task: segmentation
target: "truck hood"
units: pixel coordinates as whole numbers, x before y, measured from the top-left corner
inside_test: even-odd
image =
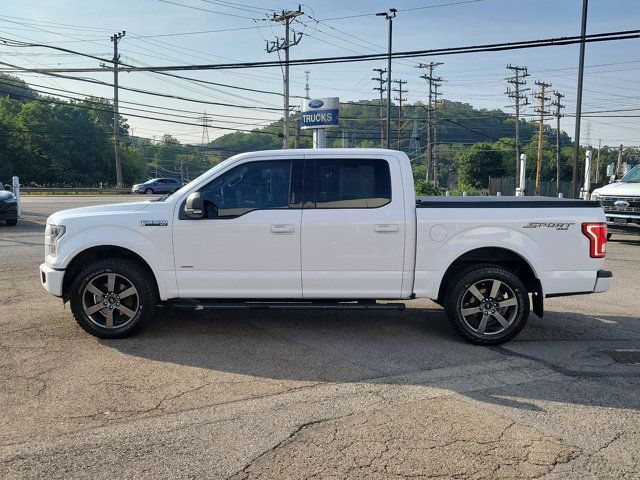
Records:
[[[594,193],[603,196],[610,196],[631,197],[636,196],[640,197],[640,183],[617,182],[602,187],[595,190]]]
[[[155,202],[146,201],[139,202],[112,204],[77,208],[64,210],[55,213],[48,217],[47,222],[53,224],[64,225],[66,220],[95,216],[112,215],[124,215],[138,212],[148,207],[153,204],[162,204],[162,202]]]

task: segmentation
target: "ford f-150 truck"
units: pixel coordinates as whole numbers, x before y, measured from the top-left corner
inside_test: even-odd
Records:
[[[525,325],[531,309],[542,317],[544,297],[607,291],[612,275],[603,269],[607,231],[605,215],[597,202],[567,199],[515,197],[443,197],[415,198],[411,163],[403,152],[377,149],[320,149],[271,151],[240,154],[221,163],[171,195],[150,201],[73,209],[55,213],[48,218],[45,237],[46,261],[39,268],[44,289],[68,302],[77,321],[87,332],[102,338],[124,337],[154,317],[159,304],[188,308],[377,309],[403,309],[402,299],[429,298],[443,306],[452,325],[467,341],[492,346],[513,338]]]

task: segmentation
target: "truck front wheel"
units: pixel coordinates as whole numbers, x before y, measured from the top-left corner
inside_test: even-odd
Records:
[[[80,272],[73,282],[70,292],[71,309],[77,322],[85,331],[99,338],[121,338],[130,335],[149,317],[153,317],[158,305],[158,295],[155,286],[155,279],[138,263],[125,259],[116,258],[97,261]]]
[[[461,272],[452,282],[445,299],[445,309],[449,320],[460,335],[469,342],[480,345],[499,345],[515,337],[524,327],[528,319],[530,307],[528,293],[525,286],[518,277],[502,266],[491,264],[471,265]]]

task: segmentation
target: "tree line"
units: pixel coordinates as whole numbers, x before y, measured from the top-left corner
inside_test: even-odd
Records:
[[[68,101],[38,93],[20,78],[0,74],[0,182],[8,183],[11,176],[18,175],[25,186],[115,186],[113,107],[109,100],[96,97]],[[515,124],[513,118],[501,110],[475,109],[467,104],[445,101],[436,114],[438,122],[434,144],[434,157],[438,164],[438,183],[443,186],[459,183],[469,189],[485,189],[490,177],[515,177]],[[122,115],[118,126],[121,139],[123,180],[127,186],[157,176],[167,176],[191,179],[223,160],[237,153],[259,150],[282,148],[282,119],[248,132],[237,132],[221,136],[204,146],[184,144],[167,133],[156,140],[132,136],[126,118]],[[340,127],[327,131],[327,147],[380,147],[380,105],[375,100],[341,104]],[[436,193],[424,182],[426,149],[425,106],[419,103],[404,106],[400,125],[400,147],[411,159],[418,190],[424,193]],[[535,175],[535,160],[537,156],[537,126],[532,122],[520,121],[522,150],[528,157],[528,177]],[[554,180],[556,176],[555,129],[544,125],[542,180]],[[563,180],[571,179],[572,163],[571,138],[561,131],[561,167]],[[312,148],[311,132],[292,129],[289,147]],[[605,147],[601,150],[600,178],[604,178],[606,166],[617,160],[617,149]],[[633,165],[639,162],[640,152],[632,148],[624,151],[624,159]],[[398,122],[393,120],[390,147],[396,149]],[[392,120],[398,118],[397,106],[392,106]],[[292,125],[298,120],[297,115],[292,115]]]

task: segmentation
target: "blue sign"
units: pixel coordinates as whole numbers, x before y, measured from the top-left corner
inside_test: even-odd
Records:
[[[317,110],[301,113],[301,127],[333,126],[337,126],[339,122],[339,109],[333,109],[329,110]]]
[[[301,128],[306,129],[312,128],[314,129],[334,127],[339,125],[339,98],[335,97],[329,97],[327,98],[305,99],[302,103],[300,118],[300,124]]]

